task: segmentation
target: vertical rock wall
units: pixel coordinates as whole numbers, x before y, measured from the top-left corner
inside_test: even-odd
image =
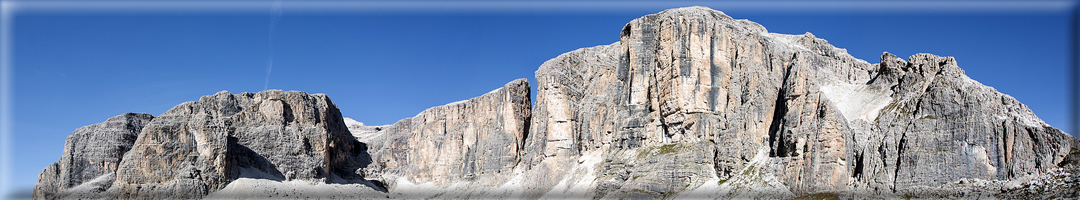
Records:
[[[135,142],[134,148],[125,155],[118,171],[119,176],[114,186],[121,198],[197,198],[222,188],[231,181],[243,177],[256,177],[280,180],[316,180],[326,182],[344,178],[359,178],[354,171],[360,167],[356,160],[361,151],[358,143],[349,133],[336,106],[323,94],[310,95],[294,91],[286,92],[273,90],[256,93],[231,94],[223,91],[214,95],[201,97],[199,101],[180,104],[149,123]]]
[[[412,183],[424,183],[429,182],[443,186],[456,183],[474,183],[481,186],[499,186],[514,176],[513,171],[520,159],[529,126],[531,104],[529,82],[523,78],[508,83],[503,87],[478,97],[428,109],[411,118],[404,119],[394,124],[378,127],[377,136],[370,140],[373,161],[378,164],[367,170],[373,174],[379,174],[373,179],[379,179],[395,187],[398,179],[402,178]]]
[[[754,22],[733,19],[718,11],[700,7],[673,9],[628,22],[618,43],[576,50],[547,61],[537,72],[538,92],[526,161],[535,170],[552,171],[537,182],[564,179],[562,171],[586,150],[607,151],[597,194],[645,192],[653,198],[671,191],[656,189],[659,185],[680,182],[681,175],[642,181],[637,175],[661,168],[696,168],[689,164],[656,165],[651,155],[626,152],[677,145],[710,150],[715,177],[724,181],[739,174],[775,175],[785,188],[797,194],[826,191],[903,192],[914,186],[935,187],[960,179],[1009,180],[1049,170],[1077,145],[1076,139],[1046,125],[1015,99],[965,77],[952,58],[925,54],[913,55],[908,62],[885,53],[880,64],[868,64],[810,34],[790,35],[770,33]],[[690,186],[702,184],[696,181],[681,181]],[[699,177],[702,172],[687,172]]]
[[[65,198],[116,198],[129,199],[198,198],[223,187],[237,178],[253,178],[277,180],[309,180],[327,182],[363,182],[362,177],[355,172],[364,166],[358,161],[364,159],[363,144],[356,141],[349,133],[335,105],[323,94],[308,95],[302,92],[265,91],[258,93],[231,94],[223,91],[214,95],[201,97],[199,101],[183,103],[156,118],[147,114],[127,114],[111,118],[106,122],[80,128],[68,138],[64,155],[59,162],[42,171],[34,197],[40,199]]]

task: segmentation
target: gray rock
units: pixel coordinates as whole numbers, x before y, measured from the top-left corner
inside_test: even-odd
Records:
[[[1019,101],[967,77],[954,58],[918,53],[905,60],[884,52],[878,65],[859,60],[811,34],[793,35],[770,33],[761,25],[701,6],[667,10],[631,21],[623,29],[618,43],[570,51],[546,62],[536,71],[537,89],[536,106],[530,105],[529,83],[521,78],[480,97],[436,107],[390,125],[370,126],[344,118],[326,95],[276,91],[235,94],[223,92],[179,105],[136,129],[122,129],[139,136],[129,143],[130,151],[103,155],[66,152],[94,139],[69,139],[62,161],[41,171],[34,198],[199,198],[239,181],[228,190],[213,197],[230,197],[291,186],[286,181],[324,182],[286,191],[290,196],[307,191],[329,191],[311,196],[336,197],[352,195],[349,188],[366,188],[360,198],[727,198],[848,197],[887,198],[912,197],[946,198],[1029,197],[1042,191],[1061,192],[1060,187],[1075,188],[1075,165],[1080,162],[1080,140],[1044,123]],[[64,164],[69,157],[94,162],[119,159],[118,164]],[[64,191],[93,191],[71,197]],[[260,197],[278,197],[273,194],[256,194]]]
[[[537,71],[537,101],[532,111],[533,115],[522,162],[525,171],[529,172],[525,183],[526,187],[535,190],[526,197],[539,197],[566,177],[582,152],[612,145],[612,137],[600,137],[606,135],[612,135],[615,130],[616,111],[621,109],[618,99],[625,99],[623,85],[615,84],[620,78],[615,71],[620,62],[618,55],[619,46],[607,45],[576,50],[561,55],[544,63]]]
[[[376,164],[366,169],[371,178],[387,183],[390,188],[394,189],[399,177],[412,183],[433,183],[440,186],[444,186],[456,183],[469,183],[484,187],[499,186],[514,176],[513,170],[519,161],[529,124],[531,104],[529,82],[525,79],[519,79],[508,83],[503,87],[474,98],[428,109],[411,118],[401,120],[391,125],[376,127],[353,126],[354,134],[363,138],[371,138],[369,151]],[[407,195],[424,191],[395,191]],[[374,134],[370,131],[377,128]],[[362,136],[373,134],[378,136]]]
[[[891,169],[895,171],[895,189],[913,186],[937,186],[962,178],[976,178],[990,180],[1009,180],[1026,176],[1036,176],[1057,166],[1072,149],[1079,145],[1076,139],[1042,122],[1025,106],[1013,98],[970,79],[956,65],[952,58],[943,58],[927,54],[919,54],[910,57],[906,65],[896,66],[901,70],[889,69],[890,74],[880,73],[878,81],[895,82],[892,87],[894,96],[899,96],[885,108],[875,127],[887,137],[897,138],[897,157],[883,156],[897,159],[896,166],[885,166],[886,170]],[[883,59],[892,57],[887,53]]]
[[[712,174],[727,179],[758,153],[759,149],[768,147],[767,141],[780,87],[783,83],[785,66],[790,65],[795,48],[769,36],[761,26],[745,20],[735,20],[719,12],[699,7],[668,10],[631,21],[622,31],[622,39],[619,43],[574,51],[546,62],[537,72],[538,92],[530,141],[544,147],[545,155],[531,156],[542,163],[560,157],[575,157],[582,151],[597,150],[606,152],[603,175],[619,179],[605,180],[605,188],[597,193],[613,197],[636,197],[644,194],[627,194],[631,191],[646,191],[644,196],[657,197],[661,194],[687,189],[685,185],[666,191],[651,190],[664,183],[677,182],[676,178],[635,179],[626,175],[639,171],[661,171],[663,166],[626,165],[622,163],[640,163],[657,158],[616,156],[631,152],[678,144],[695,147],[700,154],[692,157],[709,158],[704,164],[714,169],[703,171],[695,168],[694,174]],[[550,166],[565,166],[557,161]],[[703,181],[710,176],[697,176]],[[772,51],[789,52],[785,54]]]
[[[1070,164],[1052,170],[1037,177],[1032,180],[1010,187],[1005,187],[1001,188],[1002,193],[995,195],[1000,198],[1011,199],[1073,199],[1080,198],[1080,165]]]
[[[224,187],[231,181],[240,178],[259,178],[279,181],[296,180],[306,180],[324,182],[354,182],[361,177],[354,172],[362,167],[363,145],[350,136],[336,106],[323,94],[310,95],[294,91],[288,92],[271,90],[257,93],[231,94],[223,91],[214,95],[201,97],[199,101],[180,104],[147,124],[131,149],[120,163],[115,182],[106,194],[128,199],[168,198],[198,198]]]
[[[1054,166],[1078,143],[1076,139],[1040,121],[1030,110],[1011,97],[967,78],[952,58],[919,53],[905,61],[885,52],[880,64],[868,64],[810,34],[790,35],[770,33],[754,22],[733,19],[720,12],[699,6],[668,10],[636,19],[625,26],[620,43],[577,50],[547,61],[537,72],[538,94],[525,162],[534,170],[547,170],[552,178],[534,180],[551,185],[560,180],[570,162],[584,151],[597,150],[605,152],[604,177],[621,177],[604,181],[597,194],[607,197],[639,197],[642,190],[650,198],[672,191],[649,186],[678,180],[625,178],[635,171],[662,170],[659,166],[624,164],[648,162],[652,157],[625,157],[623,152],[674,145],[697,147],[697,151],[712,151],[696,157],[710,158],[716,178],[727,181],[743,174],[763,174],[777,177],[786,188],[797,195],[833,191],[855,191],[861,193],[918,193],[913,187],[935,187],[960,179],[1010,180],[1047,171]],[[754,160],[763,149],[769,155],[763,160]]]
[[[323,94],[309,95],[303,92],[270,90],[257,93],[232,94],[223,91],[214,95],[201,97],[199,101],[180,104],[148,124],[136,143],[136,147],[126,155],[120,167],[116,187],[122,198],[159,198],[165,196],[179,198],[197,198],[224,187],[233,179],[249,177],[282,181],[295,180],[305,180],[323,182],[355,182],[363,178],[354,172],[368,163],[360,163],[367,157],[363,144],[356,141],[349,133],[336,106]]]
[[[95,195],[109,189],[116,176],[116,171],[125,153],[131,149],[142,128],[154,118],[152,115],[143,113],[126,113],[108,119],[104,122],[90,125],[79,128],[66,138],[63,156],[57,162],[50,165],[39,174],[38,183],[34,186],[33,199],[80,198],[100,198]]]

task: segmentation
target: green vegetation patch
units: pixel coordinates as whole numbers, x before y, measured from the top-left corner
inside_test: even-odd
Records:
[[[658,155],[669,154],[678,152],[680,150],[677,148],[677,144],[668,144],[660,147],[660,152],[659,150]]]
[[[629,191],[632,193],[641,193],[653,195],[653,193],[652,192],[640,189],[633,189]]]
[[[685,145],[681,143],[677,144],[668,144],[657,147],[642,147],[638,149],[637,159],[644,159],[653,156],[671,154],[681,153],[692,149],[691,145]]]

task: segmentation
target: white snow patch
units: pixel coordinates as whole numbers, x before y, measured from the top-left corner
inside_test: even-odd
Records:
[[[429,197],[433,197],[440,194],[444,189],[441,188],[430,182],[418,184],[416,184],[410,181],[405,177],[400,177],[396,179],[396,183],[395,189],[391,192],[391,196],[398,198],[402,197],[409,198]]]
[[[309,198],[326,199],[344,199],[367,198],[385,198],[385,194],[374,190],[362,184],[332,184],[313,181],[298,180],[288,181],[277,181],[264,179],[250,178],[240,178],[231,182],[224,188],[220,190],[209,194],[205,199],[305,199]]]
[[[432,107],[418,113],[413,117],[411,118],[416,118],[424,114],[429,112],[431,110],[438,107],[446,107],[453,106],[461,104],[468,102],[471,98],[469,99],[461,100],[449,103],[439,106]]]
[[[82,194],[98,192],[97,189],[104,187],[110,185],[115,179],[115,174],[111,173],[107,173],[94,178],[95,179],[82,183],[75,187],[62,191],[66,193],[78,194]]]
[[[871,87],[867,85],[856,85],[844,83],[820,87],[820,91],[839,109],[846,120],[853,121],[857,119],[861,119],[868,122],[873,122],[876,118],[880,111],[892,101],[892,97],[890,97],[888,90],[880,88]]]
[[[231,182],[224,188],[209,194],[205,199],[306,199],[310,198],[325,199],[386,198],[384,193],[377,191],[366,185],[362,184],[345,184],[325,183],[320,180],[297,180],[283,181],[279,178],[254,168],[242,168],[240,171],[240,178]]]
[[[364,123],[355,121],[355,120],[347,117],[343,117],[344,122],[346,126],[352,135],[358,140],[362,142],[369,143],[376,141],[383,133],[383,132],[379,130],[385,126],[366,126]]]
[[[462,100],[453,102],[443,105],[444,106],[450,106],[464,103],[468,101],[470,99],[465,99],[467,100]]]
[[[471,100],[471,98],[469,99],[452,102],[444,105],[442,106],[450,106],[459,104],[464,103],[470,100]],[[489,94],[494,93],[498,91],[504,87],[500,87],[486,93],[484,94]]]
[[[485,94],[487,94],[494,93],[498,91],[504,87],[500,87],[498,88],[497,88]]]
[[[361,122],[359,122],[351,118],[347,117],[343,117],[344,122],[348,127],[359,126],[365,126],[365,124]]]

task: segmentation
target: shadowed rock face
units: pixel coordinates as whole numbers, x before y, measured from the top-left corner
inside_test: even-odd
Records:
[[[919,53],[905,60],[884,52],[878,65],[859,60],[811,34],[793,35],[770,33],[754,22],[736,19],[702,6],[672,9],[633,20],[622,29],[619,43],[574,50],[543,63],[536,72],[536,105],[531,105],[529,83],[522,78],[479,97],[434,107],[390,125],[370,126],[344,119],[326,95],[276,91],[235,94],[223,92],[179,105],[157,118],[144,114],[126,114],[78,130],[69,137],[62,160],[41,171],[34,198],[198,198],[230,186],[226,193],[211,197],[235,197],[255,184],[264,188],[292,187],[299,181],[341,184],[361,184],[366,187],[310,184],[288,193],[296,198],[297,191],[331,191],[308,197],[345,197],[349,188],[364,188],[361,197],[454,198],[783,198],[817,193],[889,196],[942,197],[973,197],[1018,190],[1020,182],[1070,183],[1076,189],[1076,182],[1058,181],[1055,177],[1073,177],[1058,167],[1077,164],[1080,141],[1044,123],[1019,101],[967,77],[954,58]],[[256,194],[265,199],[277,194]]]
[[[63,154],[59,161],[49,166],[39,174],[38,184],[35,186],[33,195],[35,199],[74,198],[96,198],[95,193],[100,193],[108,189],[116,178],[115,173],[125,153],[131,149],[142,128],[154,118],[152,115],[143,113],[126,113],[121,115],[110,118],[104,122],[90,125],[77,129],[67,137]]]
[[[81,128],[69,137],[67,150],[58,167],[49,167],[42,172],[37,191],[40,198],[51,198],[50,193],[55,193],[54,181],[62,189],[77,187],[96,187],[89,192],[78,190],[82,193],[94,193],[98,197],[131,199],[180,198],[198,198],[223,187],[236,178],[259,178],[279,181],[306,180],[325,182],[363,182],[362,177],[356,174],[357,169],[363,167],[359,161],[364,159],[363,145],[351,137],[336,106],[323,94],[308,95],[302,92],[267,91],[256,93],[231,94],[223,91],[214,95],[201,97],[199,101],[183,103],[156,118],[146,114],[127,114],[115,117],[104,123]],[[94,163],[95,160],[104,160],[104,165],[77,164],[70,168],[67,163]],[[103,146],[107,155],[90,155],[103,150],[95,149]],[[107,149],[118,145],[117,150]],[[56,179],[53,174],[64,176]],[[104,173],[109,175],[95,178]]]
[[[249,176],[285,180],[315,180],[323,182],[331,181],[335,178],[358,178],[353,170],[359,169],[356,156],[361,154],[360,144],[351,137],[336,106],[323,94],[308,95],[302,92],[267,91],[256,93],[231,94],[223,91],[214,95],[201,97],[199,101],[180,104],[148,124],[135,144],[135,148],[126,154],[118,172],[119,176],[115,185],[122,198],[154,198],[163,196],[189,198],[196,198],[223,187],[232,180]],[[257,175],[243,172],[253,172]]]

